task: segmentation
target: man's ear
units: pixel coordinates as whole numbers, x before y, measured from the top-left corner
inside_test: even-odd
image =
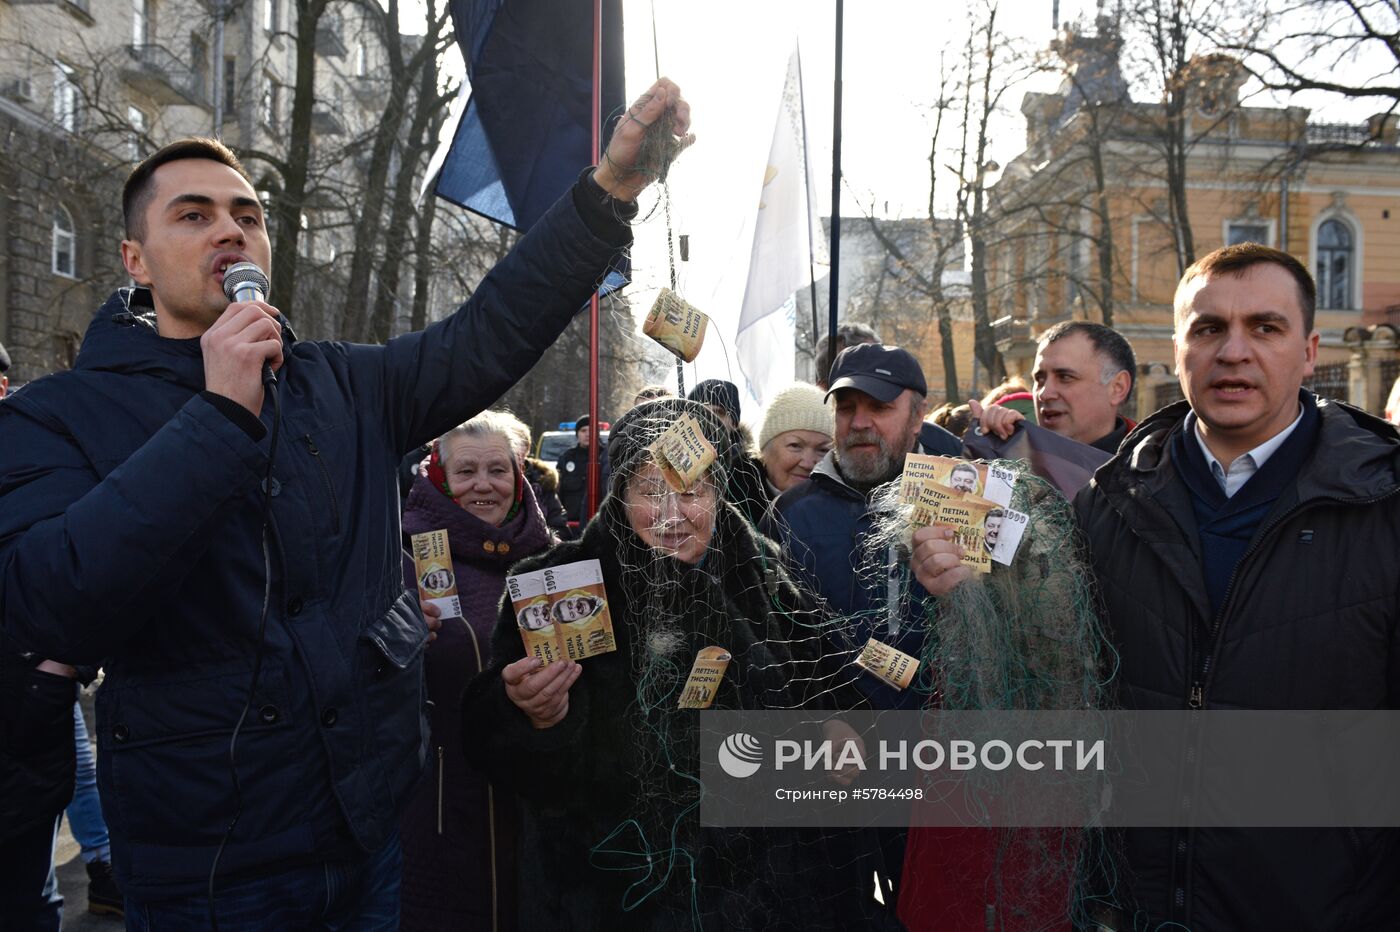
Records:
[[[1303,378],[1309,378],[1314,374],[1317,360],[1320,337],[1318,331],[1314,330],[1308,335],[1304,349],[1304,367]]]
[[[928,406],[927,397],[919,395],[917,392],[912,392],[910,401],[911,407],[911,417],[916,415],[921,422],[928,412]]]
[[[1131,390],[1132,378],[1128,370],[1119,370],[1109,382],[1109,397],[1112,404],[1116,407],[1122,404],[1127,398]]]
[[[124,239],[120,244],[121,257],[128,276],[139,285],[149,286],[150,279],[145,268],[142,244],[137,240]]]

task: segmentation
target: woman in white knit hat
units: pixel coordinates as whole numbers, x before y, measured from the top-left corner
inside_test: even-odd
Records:
[[[796,383],[777,394],[766,410],[759,437],[761,456],[769,486],[775,496],[791,487],[807,480],[812,470],[831,448],[834,429],[833,413],[825,403],[823,392],[812,384]]]

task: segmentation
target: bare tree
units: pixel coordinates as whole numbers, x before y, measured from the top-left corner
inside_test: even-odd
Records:
[[[402,148],[387,227],[384,234],[383,260],[368,320],[360,327],[361,336],[371,342],[382,342],[389,337],[398,300],[401,272],[411,237],[416,229],[420,248],[431,234],[431,218],[426,225],[412,222],[415,183],[421,174],[420,168],[431,154],[444,121],[446,108],[455,96],[455,89],[439,89],[437,60],[424,55],[419,65],[419,78],[414,100],[411,123]]]
[[[400,1],[353,0],[374,28],[385,48],[388,61],[385,111],[373,131],[364,187],[356,207],[353,252],[340,328],[342,332],[362,337],[367,336],[370,282],[379,258],[379,241],[384,225],[382,216],[391,180],[398,174],[394,169],[411,171],[416,167],[403,164],[397,145],[426,59],[436,60],[442,49],[442,39],[449,16],[447,4],[427,0],[425,37],[407,55],[401,31]]]
[[[1109,143],[1120,132],[1125,108],[1130,105],[1126,83],[1118,69],[1117,58],[1121,42],[1114,22],[1101,15],[1092,34],[1076,24],[1066,27],[1042,61],[1042,70],[1063,76],[1056,94],[1028,94],[1021,105],[1029,124],[1027,152],[1016,160],[992,191],[991,211],[997,244],[1015,249],[1020,283],[1039,289],[1063,275],[1074,293],[1091,301],[1105,325],[1113,326],[1115,301],[1114,281],[1119,273],[1110,196],[1122,166],[1110,162]],[[1075,252],[1082,244],[1093,247],[1097,260],[1092,269],[1069,262],[1051,266],[1049,243],[1064,241]]]
[[[1400,107],[1400,7],[1392,0],[1294,0],[1286,3],[1265,4],[1252,21],[1214,29],[1211,34],[1223,49],[1244,53],[1249,71],[1269,89],[1291,93],[1321,91],[1355,99],[1376,99],[1389,115]]]
[[[286,149],[276,157],[264,152],[260,157],[275,168],[281,179],[280,190],[272,201],[270,212],[275,235],[271,276],[287,300],[295,302],[299,267],[299,243],[310,178],[312,122],[313,108],[316,102],[317,32],[330,0],[295,0],[292,39],[296,51],[295,66],[296,70]]]
[[[996,26],[999,9],[996,0],[984,0],[977,28],[970,33],[965,47],[962,143],[956,173],[960,181],[957,202],[959,216],[966,228],[969,245],[974,329],[974,355],[993,384],[1005,378],[1006,368],[992,332],[990,314],[990,290],[987,275],[987,218],[986,175],[1000,169],[988,156],[990,122],[1004,95],[1015,83],[1008,61],[1011,44]]]

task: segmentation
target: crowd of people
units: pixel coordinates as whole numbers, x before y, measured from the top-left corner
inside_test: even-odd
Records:
[[[1135,424],[1124,412],[1138,369],[1128,340],[1100,323],[1067,321],[1041,335],[1029,379],[932,412],[920,360],[856,324],[827,338],[816,381],[776,393],[750,431],[735,384],[706,379],[681,398],[649,385],[612,425],[598,462],[599,500],[590,497],[591,421],[576,421],[576,444],[555,464],[532,459],[529,427],[494,404],[555,340],[629,240],[635,197],[658,172],[644,161],[647,132],[666,116],[673,151],[689,144],[689,107],[663,78],[620,119],[607,151],[450,318],[377,347],[295,341],[278,309],[263,300],[228,302],[221,277],[231,263],[271,258],[261,205],[237,157],[212,140],[182,140],[137,166],[125,188],[123,258],[133,281],[97,310],[73,369],[33,383],[0,403],[0,929],[57,930],[63,905],[54,881],[53,844],[65,808],[90,870],[90,904],[124,915],[129,929],[1193,929],[1382,929],[1400,916],[1400,832],[1387,829],[1136,829],[1074,836],[1057,871],[1035,863],[1035,836],[982,829],[720,829],[699,822],[698,710],[682,700],[693,657],[718,644],[728,657],[710,709],[911,710],[976,705],[953,687],[950,628],[978,579],[948,525],[890,536],[891,491],[911,454],[965,455],[970,440],[1047,430],[1101,464],[1079,489],[1042,490],[1075,526],[1048,544],[1092,596],[1090,633],[1071,664],[1121,709],[1391,709],[1400,701],[1400,435],[1390,423],[1302,388],[1318,357],[1313,277],[1292,255],[1252,243],[1216,249],[1184,272],[1174,300],[1176,362],[1185,399]],[[547,664],[526,649],[507,578],[596,560],[606,597],[575,597],[580,616],[608,610],[615,650]],[[461,617],[419,597],[411,536],[445,530]],[[695,424],[714,457],[679,486],[654,449],[679,422]],[[855,660],[872,639],[925,662],[908,688],[862,672]],[[76,693],[99,669],[96,776]],[[1011,630],[1041,629],[1044,617],[999,618]],[[1196,748],[1183,749],[1183,781],[1202,764]]]

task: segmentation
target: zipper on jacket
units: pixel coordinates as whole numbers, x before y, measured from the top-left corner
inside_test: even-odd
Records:
[[[444,752],[442,746],[436,746],[437,764],[437,833],[440,837],[443,833],[444,766]]]
[[[333,533],[340,534],[340,525],[338,503],[329,472],[324,462],[321,458],[321,453],[315,444],[312,436],[308,433],[304,437],[309,453],[315,458],[323,478],[329,497],[331,505],[331,514],[333,526]]]
[[[496,837],[494,789],[488,780],[487,787],[487,815],[491,885],[492,932],[499,929],[499,898],[498,857]],[[479,672],[484,669],[482,653],[476,632],[464,616],[463,621],[471,640]]]
[[[1301,504],[1273,520],[1259,533],[1233,568],[1221,605],[1211,626],[1199,665],[1193,662],[1193,676],[1188,696],[1188,706],[1192,711],[1187,740],[1188,764],[1194,765],[1196,737],[1200,714],[1212,680],[1212,662],[1218,649],[1219,635],[1232,607],[1231,598],[1242,567],[1260,549],[1278,526],[1325,502],[1341,505],[1371,506],[1400,492],[1399,486],[1379,496],[1364,500],[1328,498],[1317,498]],[[1194,855],[1179,834],[1183,829],[1173,830],[1173,868],[1170,879],[1173,890],[1171,918],[1189,925],[1191,917],[1186,888]]]
[[[1205,696],[1211,683],[1212,662],[1218,647],[1219,634],[1232,606],[1231,598],[1242,567],[1250,557],[1258,551],[1278,526],[1322,503],[1344,505],[1368,506],[1376,504],[1400,492],[1400,486],[1384,494],[1363,500],[1328,498],[1313,499],[1279,516],[1265,527],[1236,564],[1229,579],[1221,607],[1211,627],[1200,665],[1193,664],[1195,671],[1189,695],[1188,706],[1194,710],[1203,709]]]

